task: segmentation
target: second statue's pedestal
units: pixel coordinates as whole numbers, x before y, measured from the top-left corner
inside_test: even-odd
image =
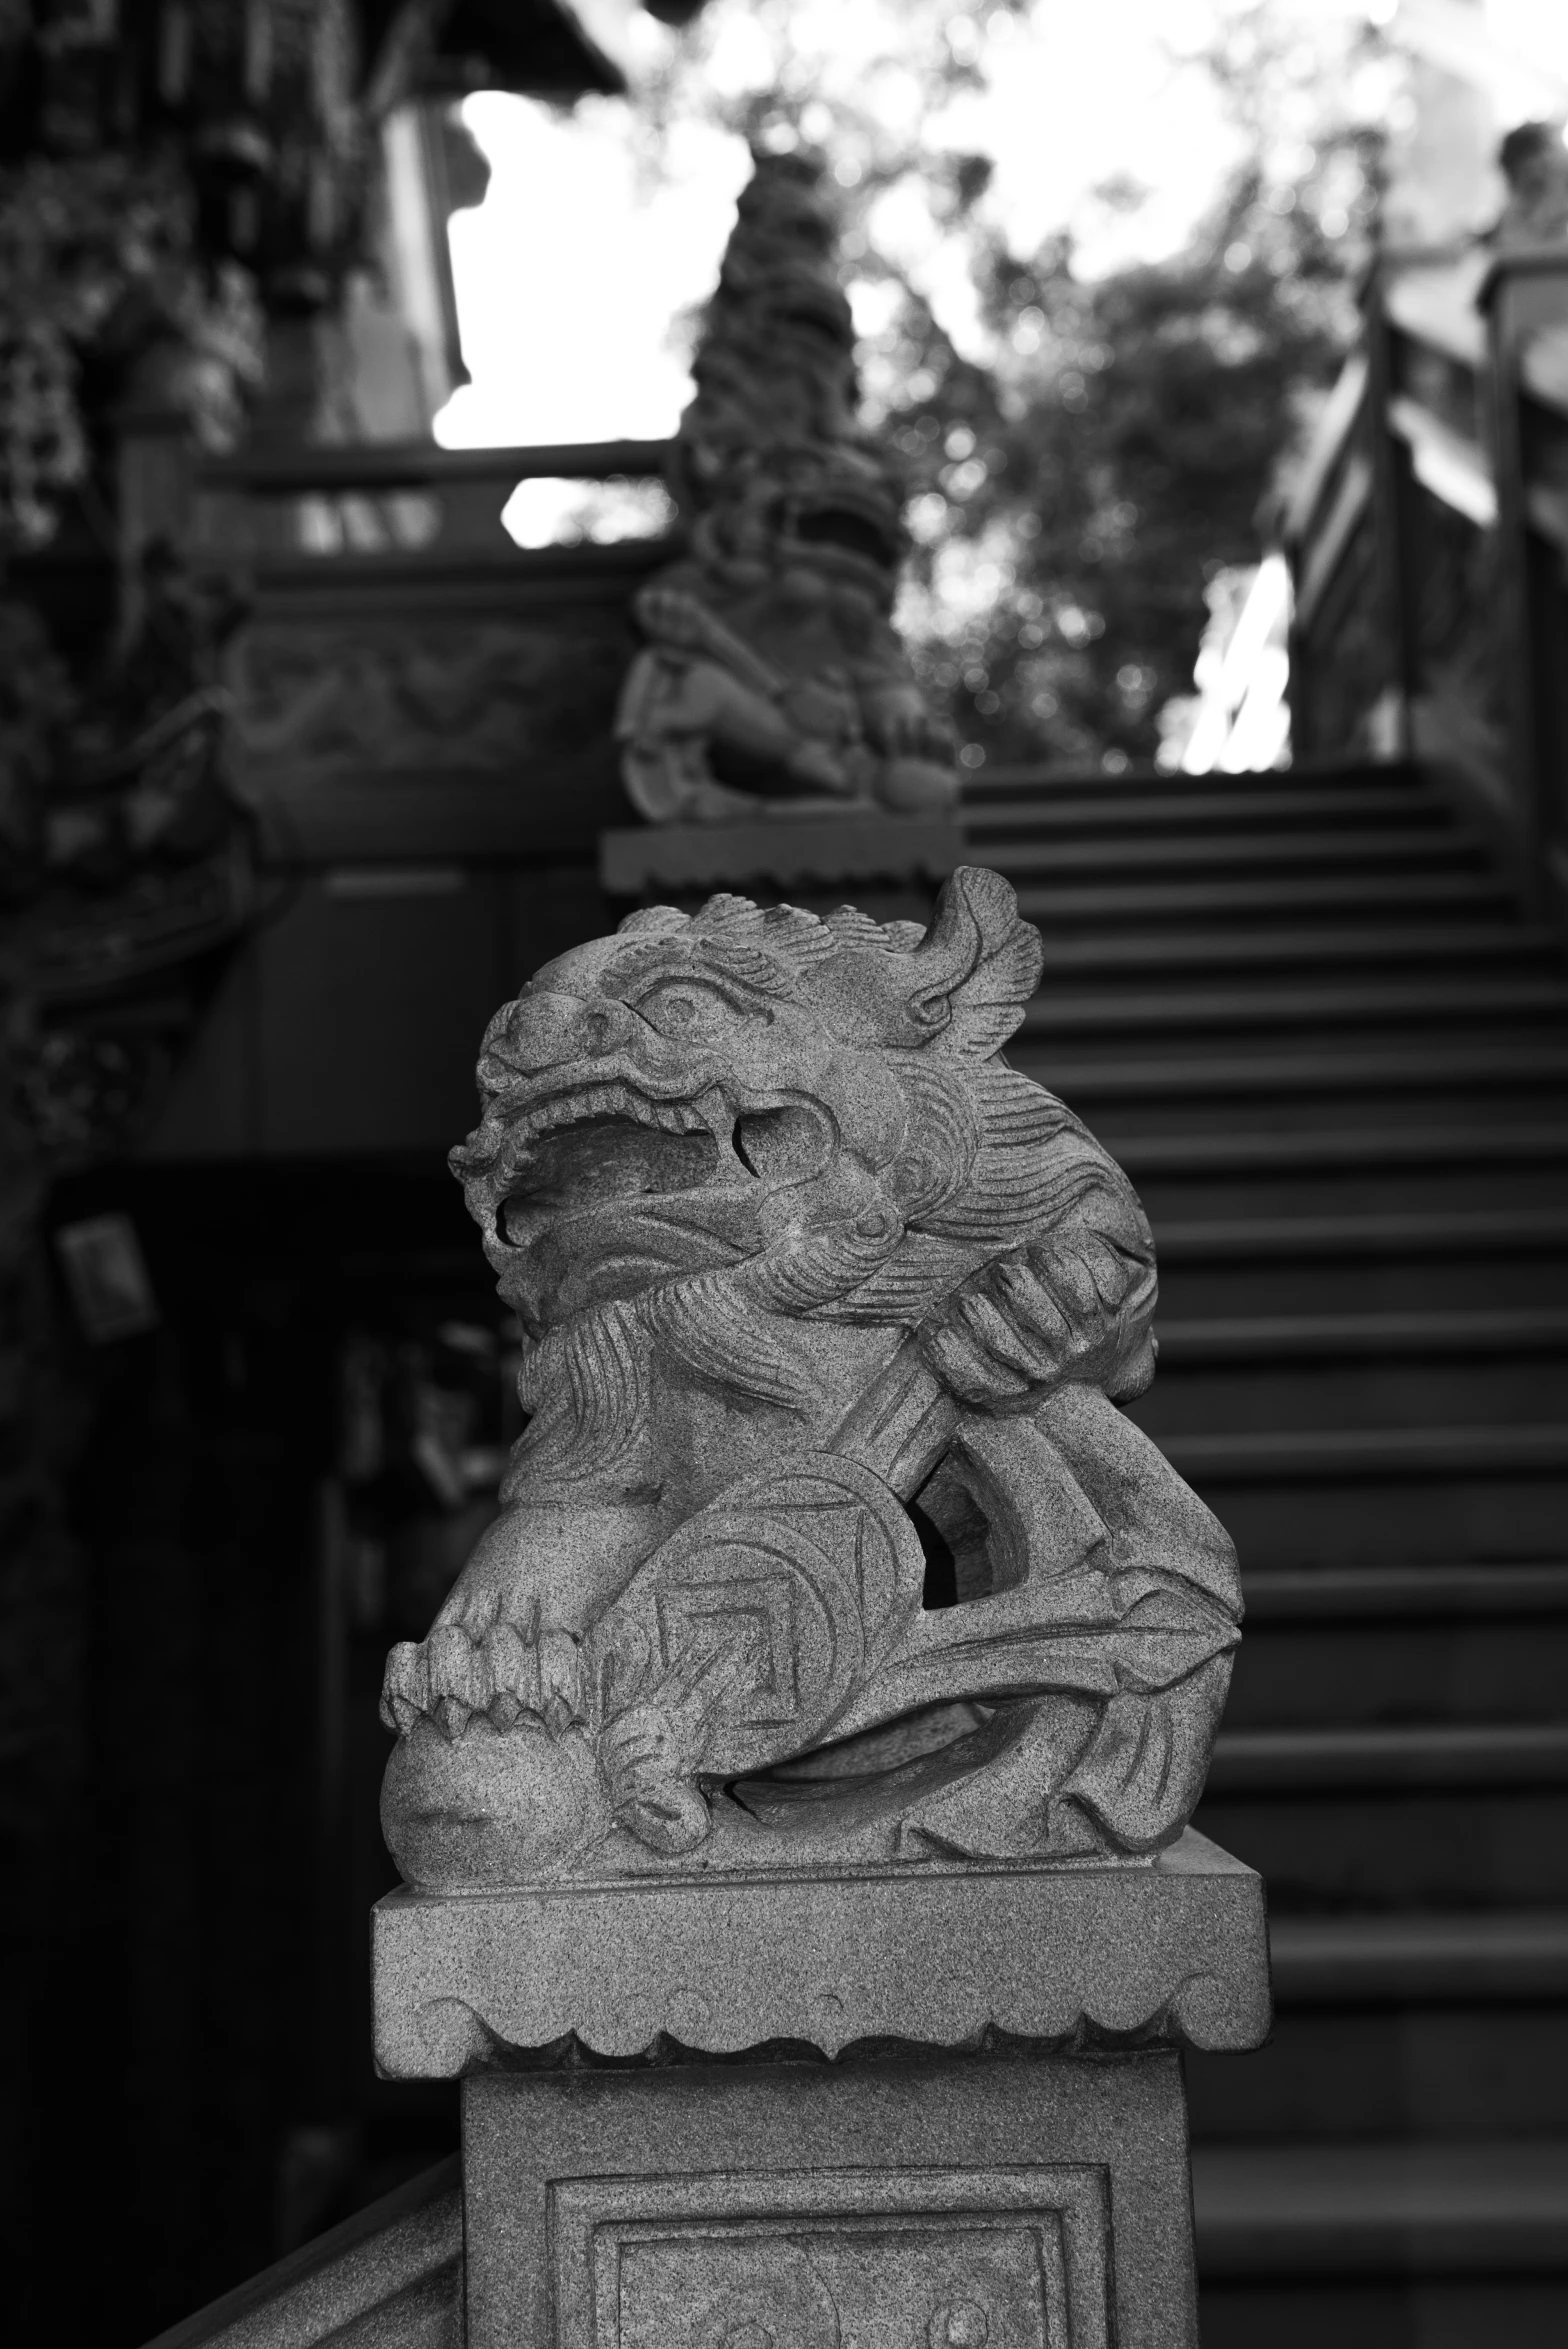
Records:
[[[964,835],[951,816],[900,816],[859,810],[806,815],[788,813],[788,802],[780,802],[777,813],[744,823],[655,825],[604,831],[599,840],[600,881],[608,897],[643,899],[721,888],[780,887],[808,891],[853,886],[915,884],[924,890],[946,879],[964,858]]]
[[[1241,2050],[1261,2043],[1270,2017],[1260,1879],[1191,1831],[1151,1865],[853,1870],[838,1876],[682,1876],[456,1897],[389,1895],[374,1917],[377,2060],[392,2077],[465,2075],[463,2123],[468,2349],[867,2349],[1172,2349],[1196,2340],[1186,2130],[1178,2045]]]

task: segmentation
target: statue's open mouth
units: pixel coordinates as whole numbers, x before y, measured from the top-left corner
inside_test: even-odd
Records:
[[[661,1196],[704,1189],[713,1181],[719,1162],[718,1144],[711,1130],[688,1104],[639,1103],[636,1110],[606,1106],[577,1111],[564,1122],[539,1135],[501,1202],[498,1225],[510,1246],[527,1246],[548,1223],[610,1201]]]
[[[819,337],[836,350],[852,351],[854,344],[853,317],[847,298],[831,276],[808,264],[782,272],[776,282],[771,306],[773,323],[785,332]]]
[[[505,1202],[515,1194],[551,1187],[552,1168],[564,1167],[566,1153],[576,1150],[575,1171],[582,1172],[583,1145],[568,1139],[589,1129],[621,1133],[627,1146],[647,1149],[649,1135],[695,1137],[700,1151],[704,1136],[717,1156],[719,1141],[691,1089],[663,1098],[616,1072],[572,1082],[563,1075],[556,1088],[510,1110],[499,1143],[489,1122],[451,1153],[451,1167],[463,1183],[471,1209],[493,1234]]]
[[[719,1122],[704,1115],[695,1097],[662,1099],[615,1080],[576,1086],[527,1105],[510,1128],[502,1150],[469,1193],[485,1224],[487,1251],[501,1276],[500,1289],[532,1335],[585,1305],[612,1296],[626,1296],[687,1273],[733,1262],[757,1248],[755,1184]]]
[[[798,508],[792,518],[792,535],[800,545],[851,554],[883,571],[895,569],[901,556],[897,543],[882,522],[865,510],[843,501]]]

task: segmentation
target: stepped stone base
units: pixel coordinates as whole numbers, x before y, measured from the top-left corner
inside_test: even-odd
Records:
[[[942,882],[965,857],[964,836],[956,823],[945,817],[907,817],[852,811],[790,817],[788,801],[779,801],[779,816],[748,822],[654,826],[605,830],[599,840],[600,880],[608,895],[619,898],[640,896],[654,890],[705,891],[749,884],[805,887],[874,882]]]
[[[730,2055],[781,2042],[826,2054],[896,2041],[936,2049],[1014,2041],[1040,2047],[1164,2036],[1209,2050],[1253,2048],[1266,2036],[1270,2018],[1262,1880],[1191,1828],[1153,1862],[1051,1866],[928,1863],[821,1875],[670,1873],[603,1884],[559,1883],[490,1894],[429,1895],[402,1888],[379,1902],[373,1916],[376,2057],[384,2077],[452,2077],[489,2061],[572,2051],[614,2061],[679,2052]]]
[[[682,1873],[475,1895],[390,1894],[375,1912],[375,2031],[382,2070],[399,2077],[463,2074],[467,2342],[481,2349],[936,2349],[1177,2349],[1196,2340],[1186,2121],[1177,2045],[1240,2049],[1259,2044],[1270,2023],[1262,1890],[1258,1877],[1192,1831],[1153,1863],[991,1867],[934,1864],[795,1876]]]

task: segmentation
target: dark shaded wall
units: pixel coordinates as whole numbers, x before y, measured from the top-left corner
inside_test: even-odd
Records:
[[[393,1879],[375,1819],[385,1739],[375,1712],[388,1641],[418,1633],[485,1516],[505,1426],[505,1337],[490,1278],[443,1158],[475,1118],[472,1069],[487,1018],[540,962],[606,925],[595,865],[598,829],[624,817],[610,730],[632,586],[656,556],[634,546],[428,568],[398,557],[263,564],[235,658],[235,782],[261,819],[260,918],[217,975],[205,1015],[139,1155],[55,1185],[47,1232],[110,1211],[132,1219],[160,1312],[157,1327],[94,1346],[74,1320],[49,1236],[28,1258],[28,1341],[57,1476],[33,1507],[27,1605],[16,1650],[46,1725],[11,1778],[22,1841],[2,1959],[20,2032],[3,2162],[8,2314],[20,2337],[129,2349],[456,2142],[453,2093],[376,2083],[369,2055],[366,1911]],[[428,1420],[471,1480],[460,1492],[418,1467],[416,1436]],[[347,1390],[372,1363],[372,1460]]]

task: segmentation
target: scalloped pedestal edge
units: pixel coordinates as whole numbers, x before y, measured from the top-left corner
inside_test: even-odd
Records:
[[[1214,2051],[1261,2045],[1271,2021],[1263,1883],[1257,1874],[1191,1829],[1150,1864],[985,1867],[960,1864],[747,1878],[692,1875],[442,1896],[401,1889],[378,1902],[373,1918],[375,2050],[384,2077],[445,2078],[576,2047],[599,2059],[627,2062],[674,2046],[695,2055],[728,2055],[785,2041],[833,2056],[865,2042],[954,2050],[996,2039],[1029,2043],[1166,2040]]]

